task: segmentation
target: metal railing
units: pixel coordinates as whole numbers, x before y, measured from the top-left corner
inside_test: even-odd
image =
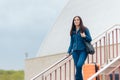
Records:
[[[64,80],[62,79],[67,80],[74,80],[75,70],[74,64],[73,61],[72,56],[69,56],[69,55],[65,57],[54,64],[42,72],[37,75],[30,80]],[[68,75],[70,77],[65,77]]]
[[[113,69],[107,74],[105,76],[105,80],[120,80],[120,64]]]
[[[119,79],[116,79],[117,80],[120,80],[120,78],[119,74],[120,76],[120,64],[115,64],[120,62],[120,56],[117,57],[112,61],[105,66],[105,67],[100,70],[95,74],[89,78],[87,79],[90,80],[94,80],[96,77],[102,75],[103,73],[105,77],[102,79],[99,80],[103,80],[115,80],[115,77],[114,76],[116,70],[119,70],[118,72],[119,76],[118,74],[119,78]],[[111,73],[113,73],[112,76],[112,78],[111,77]],[[111,78],[111,79],[110,79],[110,78]]]
[[[120,26],[119,24],[115,24],[117,25],[113,25],[110,29],[107,30],[92,41],[92,43],[95,49],[95,54],[93,55],[89,55],[86,61],[88,63],[95,62],[101,65],[103,65],[108,62],[108,59],[114,58],[118,56],[118,51],[119,53],[118,49],[119,51],[118,46],[119,46],[118,43],[120,43]],[[72,56],[67,56],[65,57],[48,68],[31,79],[32,80],[74,80],[75,70],[74,62],[73,61]]]
[[[110,72],[108,72],[113,70],[114,72],[114,67],[116,70],[116,66],[112,67],[111,68],[110,65],[107,64],[111,61],[108,60],[112,60],[119,56],[120,56],[120,26],[119,24],[115,24],[117,25],[114,25],[108,30],[101,35],[100,36],[102,37],[96,38],[94,41],[96,42],[92,44],[95,46],[96,51],[95,55],[90,56],[89,54],[88,62],[89,64],[91,60],[91,62],[96,62],[102,66],[104,67],[102,69],[88,79],[89,80],[94,80],[94,78],[95,78],[100,75],[101,75],[103,71],[107,71],[107,73],[103,75],[106,75],[105,78],[103,79],[106,80],[113,80],[115,79],[111,79],[110,75],[109,74],[110,74]],[[109,75],[109,78],[110,79],[107,79],[108,78],[108,75]],[[109,66],[110,68],[108,69],[110,70],[107,69]],[[106,66],[103,66],[104,64]],[[106,77],[107,76],[107,78],[106,79]],[[111,77],[113,78],[115,77]]]
[[[107,64],[109,59],[113,59],[118,56],[118,50],[120,52],[118,48],[119,45],[118,45],[120,42],[120,25],[119,24],[115,24],[117,25],[114,25],[109,29],[102,34],[98,36],[100,37],[95,38],[92,43],[95,48],[95,54],[93,55],[89,55],[87,61],[87,63],[95,62],[101,65],[101,66]]]

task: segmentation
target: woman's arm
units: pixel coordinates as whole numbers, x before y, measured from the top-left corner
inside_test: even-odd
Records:
[[[67,52],[68,53],[70,54],[72,50],[73,46],[73,38],[71,34],[70,38],[71,36],[70,40],[70,44]]]
[[[92,40],[92,38],[88,28],[87,27],[85,31],[86,37],[84,37],[85,40],[89,42],[93,41]]]

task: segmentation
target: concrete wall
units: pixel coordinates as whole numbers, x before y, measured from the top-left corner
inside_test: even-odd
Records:
[[[64,57],[65,57],[66,54],[64,53],[61,53],[57,54],[46,56],[39,57],[30,59],[26,59],[25,62],[25,80],[31,80],[29,79],[33,77],[44,70],[56,62]]]

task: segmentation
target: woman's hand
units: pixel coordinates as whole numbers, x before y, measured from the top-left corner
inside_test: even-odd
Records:
[[[72,54],[67,53],[66,56],[70,56]]]
[[[80,36],[85,38],[86,36],[84,32],[79,34],[82,35]]]

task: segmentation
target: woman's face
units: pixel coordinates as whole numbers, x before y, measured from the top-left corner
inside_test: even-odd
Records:
[[[77,16],[76,18],[75,16],[74,21],[75,26],[80,26],[80,20]]]

